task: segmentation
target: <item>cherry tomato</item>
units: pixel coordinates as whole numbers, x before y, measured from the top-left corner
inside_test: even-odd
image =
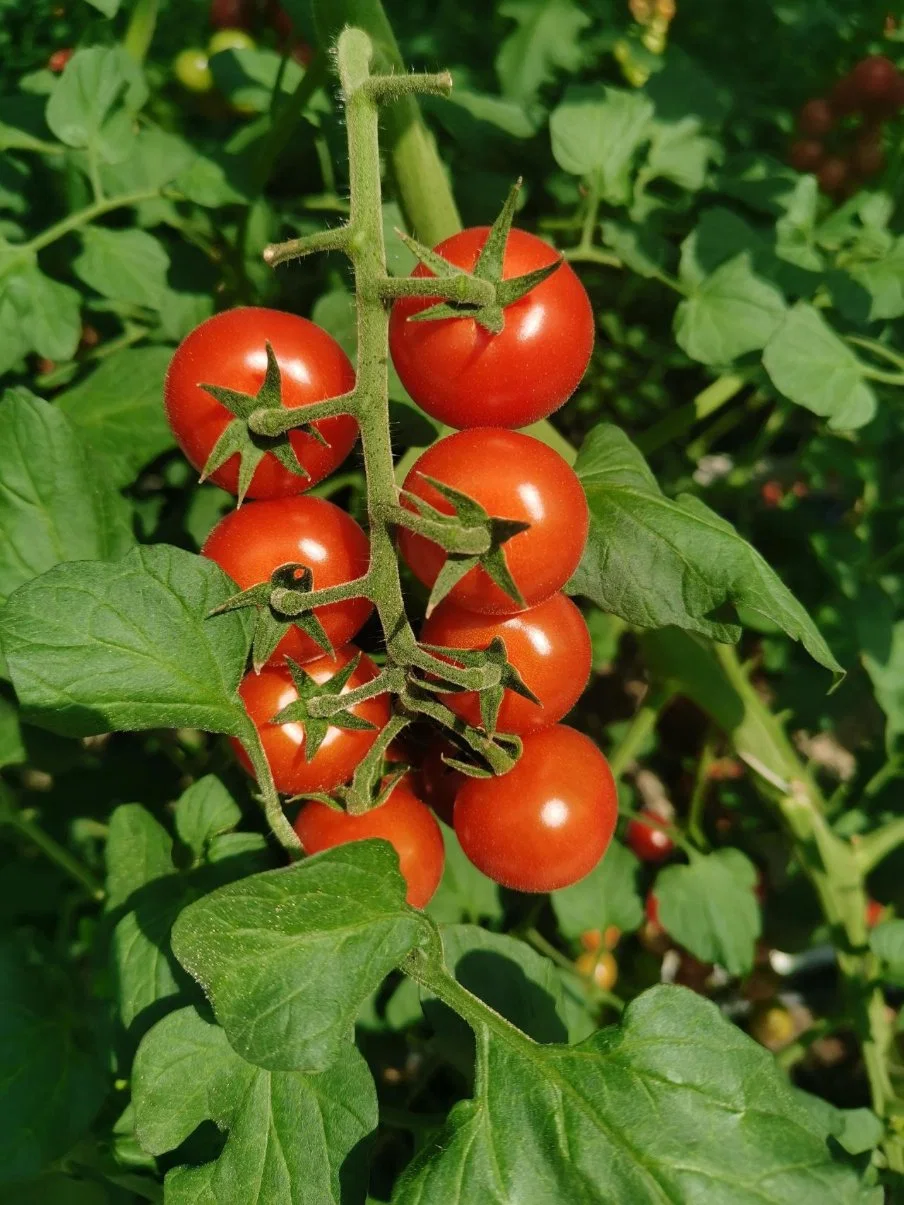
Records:
[[[503,639],[508,660],[541,702],[534,703],[510,690],[505,690],[496,725],[500,731],[521,734],[539,730],[558,722],[571,710],[585,687],[590,673],[592,654],[589,632],[579,609],[563,594],[557,593],[543,603],[510,617],[492,617],[465,610],[447,599],[432,612],[421,632],[422,642],[452,649],[486,649],[496,637]],[[439,696],[448,707],[472,726],[481,727],[480,696],[476,691]]]
[[[846,160],[836,156],[826,158],[817,173],[817,177],[821,190],[828,195],[837,196],[844,192],[850,180],[850,171]]]
[[[241,28],[227,28],[220,29],[211,36],[208,45],[208,52],[210,57],[223,52],[233,50],[239,50],[254,49],[256,44],[250,34]]]
[[[302,807],[294,826],[306,852],[310,855],[342,844],[369,838],[382,838],[392,844],[399,857],[400,870],[407,883],[406,901],[414,907],[423,908],[434,894],[442,876],[445,855],[442,835],[436,820],[428,807],[416,795],[407,776],[398,782],[387,799],[379,806],[359,816],[337,811],[318,801],[310,801]]]
[[[74,48],[69,47],[59,49],[53,52],[50,56],[47,63],[47,68],[54,73],[60,73],[63,71],[75,52]]]
[[[180,85],[189,92],[200,94],[208,93],[212,90],[214,83],[213,76],[208,65],[208,54],[201,48],[187,48],[179,53],[173,61],[173,72]]]
[[[850,164],[856,175],[863,179],[868,179],[881,173],[885,165],[885,156],[882,144],[881,130],[873,127],[862,131],[857,138],[850,155]]]
[[[267,666],[259,674],[247,673],[240,686],[239,694],[250,717],[257,727],[277,791],[292,794],[331,791],[349,778],[375,741],[379,731],[388,721],[391,707],[385,694],[356,705],[351,712],[375,725],[374,729],[358,730],[331,726],[315,756],[309,762],[305,758],[305,727],[299,723],[276,724],[272,722],[277,713],[300,697],[287,666]],[[360,651],[348,644],[333,657],[325,656],[304,666],[305,672],[318,683],[326,683]],[[377,677],[378,669],[368,657],[363,657],[341,693],[363,685]],[[233,739],[231,743],[242,765],[253,774],[251,763],[238,741]]]
[[[840,117],[848,116],[858,111],[862,105],[858,87],[853,78],[851,72],[836,82],[829,93],[829,102],[834,113]]]
[[[167,418],[183,451],[195,468],[202,470],[214,446],[234,416],[200,386],[209,383],[256,396],[263,382],[267,368],[266,343],[271,343],[281,371],[283,405],[293,409],[348,392],[354,386],[354,371],[344,351],[328,333],[300,316],[263,308],[241,307],[215,315],[194,329],[176,349],[163,387]],[[298,459],[310,475],[306,478],[291,472],[268,452],[255,470],[247,495],[251,498],[272,498],[302,493],[328,475],[345,459],[357,437],[357,424],[351,416],[341,415],[314,423],[326,442],[326,447],[310,435],[295,430],[288,437]],[[211,481],[234,494],[238,492],[239,456],[233,456],[210,476]]]
[[[269,579],[274,569],[288,562],[303,563],[312,570],[312,588],[320,589],[355,580],[368,572],[370,543],[358,524],[336,505],[319,498],[297,496],[292,498],[253,502],[227,514],[210,533],[201,553],[217,562],[242,591]],[[368,599],[361,597],[314,608],[315,613],[334,648],[341,648],[360,630],[374,608]],[[277,663],[288,657],[300,664],[323,656],[324,652],[311,637],[294,625],[281,640],[271,661]]]
[[[867,901],[865,909],[865,921],[867,928],[873,928],[883,920],[885,912],[885,906],[870,897]]]
[[[617,817],[617,788],[607,760],[590,739],[570,727],[558,725],[524,737],[522,757],[505,776],[484,779],[468,778],[459,790],[454,807],[454,827],[465,854],[484,874],[502,885],[524,892],[547,892],[568,886],[586,876],[599,862],[611,841]]]
[[[576,961],[575,966],[579,974],[593,982],[596,986],[604,991],[610,991],[614,986],[618,977],[618,965],[613,955],[608,950],[599,955],[588,952],[581,954]]]
[[[882,55],[873,55],[862,59],[854,68],[851,73],[852,86],[856,91],[864,107],[873,110],[878,106],[884,109],[888,102],[896,100],[899,74],[896,65]]]
[[[823,143],[814,139],[799,139],[792,144],[789,150],[789,163],[797,170],[801,172],[815,172],[820,166],[823,161],[825,153]]]
[[[418,793],[450,828],[453,824],[453,811],[456,795],[466,776],[443,760],[443,755],[454,756],[459,752],[446,742],[438,741],[427,750],[415,775]]]
[[[255,0],[211,0],[209,18],[211,26],[217,29],[240,29],[248,31],[252,30],[256,22],[256,7]]]
[[[797,120],[798,131],[807,138],[822,138],[834,128],[836,120],[836,116],[828,100],[821,98],[816,98],[806,103],[799,112]]]
[[[655,820],[662,819],[651,811],[641,811],[638,816],[629,822],[626,835],[627,843],[635,855],[643,861],[653,863],[658,863],[668,858],[674,849],[674,843],[665,831],[655,825],[643,822],[644,817]]]
[[[478,429],[456,433],[437,442],[420,456],[404,481],[404,489],[419,496],[443,513],[453,513],[453,506],[424,479],[429,476],[464,493],[482,505],[492,517],[525,521],[532,525],[503,544],[503,553],[510,572],[528,607],[543,602],[562,587],[578,566],[586,541],[589,521],[586,498],[576,474],[556,452],[528,435],[494,429]],[[447,596],[459,605],[482,613],[512,614],[524,609],[493,581],[479,564],[463,576]],[[446,552],[433,542],[401,528],[398,538],[402,555],[420,581],[432,586],[446,558]]]
[[[457,428],[493,426],[516,428],[538,421],[559,408],[576,389],[589,363],[594,337],[593,312],[584,287],[570,266],[562,264],[552,275],[504,311],[504,330],[492,335],[468,317],[412,322],[407,319],[436,303],[430,298],[403,298],[394,303],[390,324],[390,348],[393,362],[406,389],[421,408],[436,419]],[[503,278],[522,275],[554,262],[557,254],[546,242],[524,231],[511,230],[505,249]],[[436,246],[436,250],[452,263],[466,270],[474,269],[489,232],[487,226],[462,231]],[[420,263],[411,275],[422,278],[432,273]]]

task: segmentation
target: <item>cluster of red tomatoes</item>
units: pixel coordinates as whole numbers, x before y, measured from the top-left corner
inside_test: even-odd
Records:
[[[381,804],[359,815],[307,798],[294,825],[309,854],[346,841],[381,836],[396,846],[412,905],[423,906],[439,885],[445,849],[434,811],[450,821],[468,858],[495,881],[522,891],[549,891],[577,881],[596,865],[612,838],[617,816],[616,787],[606,759],[585,735],[559,722],[573,706],[590,676],[592,644],[580,610],[561,592],[582,556],[588,529],[587,503],[578,477],[560,455],[538,440],[515,430],[549,414],[571,395],[589,363],[595,326],[588,296],[571,268],[563,264],[505,309],[503,331],[492,335],[466,314],[413,323],[410,319],[436,299],[408,296],[395,302],[390,319],[390,351],[410,396],[430,415],[459,429],[424,451],[405,478],[401,498],[410,510],[415,496],[445,515],[456,509],[439,487],[451,488],[482,506],[491,519],[514,520],[524,527],[500,546],[508,573],[524,601],[519,605],[479,562],[467,571],[424,621],[419,638],[452,665],[464,650],[487,649],[496,637],[534,700],[506,688],[498,711],[497,732],[516,734],[524,741],[521,759],[504,776],[472,777],[450,767],[444,756],[467,756],[439,727],[419,746],[406,730],[386,758],[412,765]],[[195,329],[176,350],[166,381],[165,402],[170,425],[189,460],[200,470],[229,433],[246,401],[252,407],[268,371],[268,347],[280,370],[280,405],[293,409],[349,392],[356,381],[351,363],[331,335],[303,318],[273,310],[240,308],[214,316]],[[330,501],[304,493],[340,465],[358,437],[355,419],[341,414],[290,432],[289,446],[308,476],[297,475],[263,444],[252,452],[254,467],[243,505],[218,522],[202,549],[244,590],[268,581],[281,565],[305,565],[315,591],[363,578],[370,563],[370,539],[352,517]],[[342,694],[376,680],[379,667],[351,642],[373,611],[369,598],[355,597],[313,609],[333,650],[329,654],[300,626],[288,627],[265,666],[244,676],[239,695],[258,730],[277,790],[294,798],[332,792],[348,781],[390,718],[392,701],[386,692],[356,703],[346,712],[367,725],[347,726],[337,717],[312,749],[307,726],[284,715],[314,683]],[[435,582],[448,553],[425,536],[399,527],[398,550],[415,576],[428,587]],[[506,240],[503,277],[523,275],[557,261],[552,248],[532,235],[513,229]],[[480,227],[455,235],[434,250],[464,271],[473,271],[489,231]],[[439,696],[455,716],[476,727],[482,724],[478,693],[452,692]],[[240,456],[215,455],[211,481],[234,493],[239,492]],[[245,750],[236,742],[236,755],[252,771]]]
[[[892,62],[884,56],[874,55],[863,59],[834,85],[828,96],[811,99],[800,110],[797,120],[797,138],[789,149],[789,163],[799,171],[815,173],[822,191],[831,196],[843,198],[856,192],[863,182],[879,174],[886,164],[883,143],[884,123],[898,115],[904,107],[904,76]]]

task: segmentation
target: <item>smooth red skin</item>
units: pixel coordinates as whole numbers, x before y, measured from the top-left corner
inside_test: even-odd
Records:
[[[214,445],[234,416],[201,387],[202,383],[222,386],[244,393],[257,394],[266,373],[266,341],[272,345],[282,373],[282,404],[292,409],[346,393],[354,386],[354,371],[348,357],[336,341],[318,326],[299,316],[265,308],[241,307],[215,315],[195,328],[176,349],[165,379],[164,400],[168,421],[183,452],[196,469],[202,470]],[[358,425],[351,416],[341,415],[315,423],[327,443],[326,447],[309,435],[291,431],[290,442],[300,463],[311,476],[305,478],[289,471],[269,452],[256,469],[247,492],[247,498],[275,498],[303,493],[332,472],[346,457],[357,439]],[[239,457],[234,456],[209,477],[211,481],[235,495],[238,491]]]
[[[836,121],[836,115],[829,101],[822,98],[817,98],[806,103],[799,112],[797,120],[798,131],[807,138],[821,138],[828,134],[834,128]]]
[[[834,195],[840,193],[848,183],[850,174],[847,162],[839,157],[832,156],[826,159],[817,173],[817,178],[821,189],[825,194]]]
[[[527,521],[531,526],[502,545],[507,565],[528,606],[535,606],[562,588],[576,569],[586,543],[589,521],[586,498],[577,476],[559,454],[528,435],[497,429],[479,428],[450,435],[427,449],[415,463],[404,482],[404,489],[422,498],[443,513],[453,513],[453,506],[423,478],[425,474],[466,494],[483,506],[492,517]],[[523,609],[493,581],[479,564],[456,584],[447,596],[460,606],[483,613],[512,615]],[[447,556],[440,546],[403,528],[399,532],[399,546],[404,559],[422,583],[432,586]]]
[[[450,648],[485,649],[496,636],[503,640],[507,657],[526,685],[540,699],[539,705],[507,689],[504,694],[497,721],[499,731],[524,735],[554,725],[572,709],[585,687],[591,670],[592,652],[588,628],[578,607],[563,594],[557,593],[543,603],[510,617],[491,617],[468,611],[446,600],[433,611],[421,631],[421,642]],[[472,726],[481,727],[480,697],[477,692],[443,694],[439,697],[448,707]]]
[[[792,144],[789,151],[789,163],[797,170],[801,172],[815,172],[823,162],[825,153],[823,144],[819,141],[814,139],[799,139]]]
[[[617,816],[617,788],[607,760],[590,739],[568,726],[560,725],[524,737],[522,757],[505,776],[482,779],[468,778],[457,794],[454,810],[454,828],[465,854],[484,874],[502,885],[524,892],[546,892],[566,887],[585,877],[601,859],[613,837]]]
[[[355,580],[367,572],[370,554],[369,540],[358,524],[341,509],[325,499],[300,496],[290,498],[248,503],[226,515],[215,527],[200,551],[220,565],[242,591],[269,580],[274,568],[287,563],[304,563],[313,571],[312,589],[322,589]],[[374,607],[367,598],[357,598],[313,608],[334,649],[347,644],[366,622]],[[324,656],[322,647],[297,627],[292,627],[280,642],[270,662],[281,662],[287,657],[301,664]]]
[[[256,6],[254,0],[211,0],[209,15],[209,20],[212,27],[216,29],[242,29],[248,32],[252,31],[256,23]]]
[[[896,94],[899,73],[894,63],[884,56],[874,55],[863,59],[852,69],[851,76],[852,88],[856,90],[864,105],[868,107],[875,103],[885,101]]]
[[[571,267],[565,264],[523,298],[504,309],[504,330],[498,334],[488,333],[468,317],[411,323],[408,318],[436,303],[434,298],[406,298],[395,301],[390,320],[390,348],[393,362],[406,389],[421,408],[440,421],[457,428],[496,426],[516,429],[540,420],[559,408],[575,391],[588,365],[594,341],[594,316],[586,291]],[[503,278],[521,275],[556,261],[557,254],[543,239],[513,228],[507,242],[503,266]],[[467,270],[473,270],[490,228],[477,226],[459,233],[439,244],[435,249],[452,263]],[[416,277],[431,276],[430,270],[419,264],[411,274]]]
[[[442,877],[445,853],[441,831],[429,807],[418,798],[406,777],[400,781],[383,804],[360,815],[339,812],[318,801],[310,801],[303,806],[295,822],[295,830],[306,852],[310,855],[347,843],[370,838],[381,838],[391,843],[399,857],[400,870],[407,884],[406,900],[412,907],[423,908],[433,896]]]
[[[642,817],[647,816],[658,819],[653,813],[648,813],[641,811],[638,818],[631,820],[628,825],[626,836],[629,847],[638,858],[649,863],[657,863],[666,860],[674,850],[674,843],[664,831],[654,825],[642,823]]]
[[[331,791],[347,780],[374,743],[380,729],[388,722],[390,711],[389,697],[384,694],[356,705],[351,711],[377,726],[369,730],[353,730],[331,727],[313,759],[308,763],[304,757],[304,729],[302,725],[291,723],[281,725],[270,722],[278,712],[299,697],[287,666],[266,666],[259,674],[247,673],[238,689],[249,716],[257,726],[277,791],[289,794]],[[335,658],[325,656],[305,666],[305,671],[319,683],[329,680],[359,651],[354,645],[348,645],[338,651]],[[365,684],[377,676],[377,666],[364,655],[343,693]],[[231,743],[242,765],[253,775],[253,767],[239,742],[233,739]]]

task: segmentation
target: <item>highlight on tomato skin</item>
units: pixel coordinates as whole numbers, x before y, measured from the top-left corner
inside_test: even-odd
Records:
[[[416,794],[411,777],[406,775],[395,786],[387,799],[377,807],[358,815],[336,810],[316,800],[305,802],[297,816],[294,827],[306,853],[313,854],[345,843],[371,838],[382,838],[392,844],[399,858],[400,870],[407,883],[406,901],[413,907],[423,908],[433,896],[442,877],[445,855],[442,833],[431,810]]]
[[[650,810],[642,810],[628,823],[626,835],[627,842],[633,853],[644,862],[655,863],[665,861],[675,849],[674,843],[666,831],[655,823],[648,823],[644,821],[661,821],[663,818]]]
[[[421,642],[453,649],[486,649],[496,637],[504,642],[507,659],[539,701],[535,702],[508,689],[503,696],[496,724],[498,731],[523,735],[553,725],[565,717],[579,699],[591,674],[592,649],[588,628],[578,607],[565,595],[557,592],[551,598],[514,616],[500,617],[483,615],[464,609],[447,598],[432,611],[421,631]],[[473,727],[482,726],[479,693],[461,692],[440,695],[444,704]],[[455,664],[455,657],[451,655],[437,654]]]
[[[239,695],[258,732],[276,789],[285,794],[331,791],[348,780],[389,720],[391,703],[385,693],[355,705],[350,711],[373,725],[371,729],[345,729],[331,725],[320,747],[310,761],[306,757],[306,737],[304,725],[298,722],[274,723],[274,716],[300,697],[288,666],[266,665],[259,674],[248,672],[240,684]],[[346,645],[332,657],[324,656],[304,666],[304,672],[320,684],[326,683],[361,652],[353,645]],[[379,671],[371,659],[361,654],[359,664],[341,693],[345,693],[377,678]],[[235,738],[229,740],[241,764],[254,776],[254,769],[241,743]]]
[[[299,408],[349,392],[355,384],[354,370],[345,352],[334,338],[312,322],[293,314],[260,307],[240,307],[216,314],[195,328],[176,349],[165,379],[164,400],[167,418],[179,445],[191,464],[200,472],[234,415],[202,387],[211,384],[255,397],[263,384],[267,368],[266,343],[271,345],[281,372],[281,403],[289,409]],[[339,466],[355,444],[359,427],[350,415],[339,415],[314,422],[325,444],[299,429],[289,433],[289,443],[308,476],[302,476],[283,466],[271,452],[266,452],[254,472],[246,497],[252,500],[283,497],[306,492]],[[234,494],[238,494],[239,456],[235,454],[209,476],[209,481]]]
[[[524,605],[519,604],[478,565],[465,574],[449,592],[448,599],[460,606],[480,613],[511,615],[545,601],[562,588],[577,568],[585,547],[589,526],[588,502],[578,476],[558,453],[529,435],[492,428],[479,428],[455,433],[436,442],[419,457],[405,478],[403,489],[425,500],[442,513],[451,514],[454,508],[425,478],[432,478],[467,495],[482,506],[491,517],[525,522],[530,526],[501,545],[508,569],[523,597]],[[446,551],[430,540],[402,527],[398,536],[401,555],[421,582],[432,587],[446,559]]]
[[[614,834],[617,816],[617,788],[606,758],[588,737],[563,724],[524,737],[522,758],[504,775],[488,779],[469,778],[460,788],[454,806],[454,828],[465,855],[487,876],[504,886],[523,892],[547,892],[571,885],[586,876],[602,858]]]
[[[200,552],[218,563],[242,591],[268,580],[275,569],[287,563],[302,563],[312,570],[311,589],[321,589],[356,580],[368,572],[371,544],[364,532],[350,515],[326,499],[300,495],[288,498],[250,502],[228,513],[212,530]],[[374,609],[371,600],[361,597],[319,606],[313,610],[334,649],[342,647],[355,637]],[[297,626],[291,626],[281,640],[271,660],[271,665],[289,659],[302,664],[322,657],[325,650]]]

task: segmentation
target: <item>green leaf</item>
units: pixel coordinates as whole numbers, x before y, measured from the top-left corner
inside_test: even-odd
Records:
[[[321,1070],[329,1065],[351,1036],[354,1019],[362,1002],[418,941],[423,920],[404,904],[404,886],[395,852],[385,841],[365,841],[337,847],[288,868],[261,874],[217,890],[183,911],[173,931],[173,947],[182,965],[202,984],[234,1049],[251,1062],[271,1070]]]
[[[88,0],[86,1],[108,18],[114,17],[120,8],[121,0]]]
[[[587,596],[604,609],[643,629],[677,626],[727,643],[740,637],[739,625],[719,619],[728,606],[742,606],[777,623],[789,637],[800,641],[814,659],[837,674],[843,672],[805,610],[756,551],[730,525],[695,498],[683,495],[672,501],[661,492],[644,458],[621,430],[604,423],[591,430],[579,454],[575,467],[587,494],[590,511],[590,530],[584,557],[569,586],[570,592]]]
[[[0,617],[3,650],[21,703],[30,719],[64,735],[88,735],[101,732],[159,727],[198,727],[208,731],[241,736],[250,721],[236,693],[244,668],[248,642],[247,620],[238,612],[207,621],[205,616],[234,592],[232,581],[210,560],[164,545],[135,549],[117,564],[85,563],[61,565],[19,589],[10,599]]]
[[[0,943],[0,1084],[0,1183],[36,1176],[51,1162],[64,1154],[87,1130],[102,1101],[107,1086],[101,1063],[85,1044],[83,1035],[74,1032],[72,1000],[57,978],[50,979],[28,965],[24,954],[8,939]]]
[[[14,703],[4,696],[0,694],[0,768],[13,765],[19,765],[28,760],[18,716],[18,709]]]
[[[275,86],[278,79],[283,93],[292,93],[303,77],[304,70],[291,57],[284,63],[281,55],[271,50],[247,48],[223,51],[212,56],[210,66],[218,90],[234,105],[264,113],[269,111]]]
[[[872,683],[876,702],[886,716],[885,746],[891,751],[900,735],[904,734],[904,620],[893,625],[889,643],[880,642],[876,648],[863,647],[862,663]]]
[[[244,1205],[325,1205],[363,1199],[368,1179],[369,1138],[377,1124],[376,1090],[365,1060],[351,1044],[342,1047],[330,1068],[314,1076],[295,1071],[267,1071],[243,1061],[231,1048],[223,1030],[203,1019],[194,1009],[183,1009],[164,1018],[143,1039],[134,1064],[134,1094],[139,1142],[157,1156],[179,1147],[203,1122],[212,1121],[229,1135],[217,1160],[198,1167],[176,1167],[166,1175],[166,1205],[213,1205],[217,1202],[240,1201]]]
[[[224,785],[214,775],[207,775],[190,786],[178,800],[175,810],[175,825],[179,838],[200,858],[213,838],[235,829],[241,820],[241,810]]]
[[[62,561],[89,561],[118,557],[133,544],[128,507],[103,476],[64,413],[22,390],[8,391],[0,404],[0,541],[0,600]]]
[[[623,844],[613,840],[600,863],[584,879],[570,887],[553,892],[550,897],[559,928],[564,936],[574,939],[589,930],[604,930],[612,924],[623,932],[632,932],[640,927],[644,917],[643,905],[637,884],[640,862]]]
[[[761,916],[754,892],[756,869],[739,850],[727,848],[706,856],[695,856],[689,865],[669,866],[657,875],[655,887],[660,923],[675,940],[702,961],[717,963],[736,976],[747,973],[753,966],[755,942],[761,931]]]
[[[749,352],[763,348],[782,323],[786,310],[784,297],[777,287],[754,275],[749,252],[743,252],[717,269],[699,284],[695,291],[678,306],[675,317],[675,337],[679,345],[691,358],[706,364],[724,365]]]
[[[653,121],[650,130],[650,146],[644,170],[645,177],[649,180],[660,178],[668,179],[687,191],[699,191],[705,183],[708,165],[718,152],[718,144],[701,133],[701,122],[697,117],[687,116],[676,122]]]
[[[75,352],[81,332],[80,297],[75,290],[48,277],[32,263],[5,277],[0,285],[0,315],[7,326],[0,349],[0,363],[4,372],[28,350],[53,360],[69,360]]]
[[[179,985],[173,969],[169,941],[170,929],[184,902],[184,886],[175,872],[172,857],[172,838],[146,809],[136,804],[125,804],[115,809],[111,816],[106,850],[108,906],[111,910],[126,906],[127,910],[117,921],[113,930],[111,955],[122,1022],[127,1028],[148,1008],[178,995]]]
[[[496,58],[496,68],[504,95],[522,102],[533,101],[540,89],[560,71],[573,72],[579,68],[583,60],[583,52],[579,42],[580,34],[591,22],[591,17],[571,0],[506,0],[497,8],[500,15],[514,20],[519,27],[504,39]]]
[[[853,266],[850,270],[852,277],[865,288],[870,296],[871,302],[868,316],[871,321],[896,319],[904,315],[904,238],[898,238],[891,251],[884,254],[876,261],[862,265]]]
[[[614,204],[625,204],[629,200],[631,167],[637,151],[650,134],[653,106],[641,93],[607,87],[570,87],[549,119],[553,154],[560,167],[573,175],[596,178],[604,198]]]
[[[800,1104],[771,1056],[721,1016],[715,1005],[684,988],[656,987],[630,1003],[619,1026],[603,1030],[575,1046],[537,1045],[498,1022],[476,1023],[477,1066],[475,1098],[455,1105],[441,1134],[425,1145],[396,1185],[392,1205],[431,1205],[435,1202],[481,1201],[482,1205],[560,1205],[564,1202],[678,1202],[723,1200],[734,1205],[820,1205],[880,1205],[881,1191],[861,1188],[856,1170],[831,1159],[824,1130]]]
[[[479,871],[465,855],[452,828],[441,825],[445,848],[445,860],[443,874],[439,887],[426,908],[428,915],[436,922],[456,922],[464,919],[476,922],[481,919],[501,921],[503,913],[497,885]]]
[[[864,377],[862,367],[856,355],[838,336],[811,305],[801,302],[790,310],[764,350],[763,365],[776,387],[793,402],[827,419],[832,429],[853,429],[864,425],[875,416],[876,399],[873,389]]]
[[[904,973],[904,920],[892,920],[881,923],[870,933],[869,944],[874,953],[884,962],[895,971]]]
[[[190,172],[200,157],[191,145],[173,133],[152,126],[141,128],[134,139],[128,157],[120,163],[101,165],[100,178],[105,194],[112,197],[146,190],[161,189],[177,180],[182,174]]]
[[[147,232],[134,228],[114,230],[90,225],[82,233],[83,250],[73,263],[73,270],[79,278],[103,296],[114,301],[156,309],[162,308],[168,294],[167,279],[169,256],[160,242]]]
[[[133,117],[147,99],[147,89],[139,64],[120,46],[107,48],[94,47],[77,51],[56,83],[47,103],[46,118],[49,128],[60,141],[73,148],[87,151],[105,162],[116,163],[128,157],[134,140]]]
[[[174,445],[174,438],[165,417],[162,401],[163,380],[172,354],[171,348],[148,347],[139,349],[125,349],[108,357],[90,375],[56,399],[56,406],[65,413],[90,445],[105,461],[112,484],[121,487],[131,483],[143,466]]]

